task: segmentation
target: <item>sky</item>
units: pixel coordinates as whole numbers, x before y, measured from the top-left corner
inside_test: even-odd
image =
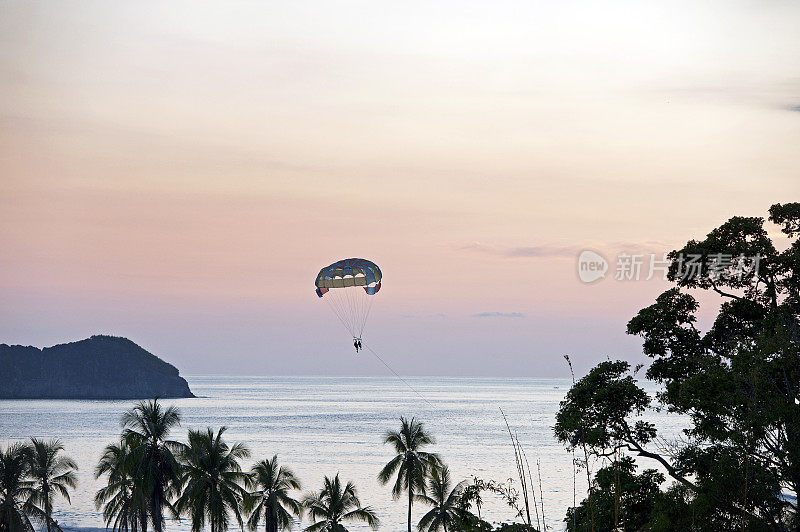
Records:
[[[126,336],[190,374],[288,374],[385,375],[388,370],[368,354],[354,355],[349,334],[313,291],[318,269],[343,257],[364,257],[377,262],[385,273],[363,339],[403,375],[568,376],[562,355],[571,354],[579,373],[609,357],[641,362],[640,340],[625,335],[625,323],[669,286],[661,280],[614,280],[616,258],[619,253],[660,255],[706,233],[734,215],[765,216],[771,203],[800,200],[800,3],[784,1],[624,2],[620,1],[240,2],[7,1],[0,2],[0,343],[48,346],[100,333]],[[577,277],[576,257],[584,249],[596,250],[611,263],[607,277],[589,285]],[[705,297],[702,316],[709,320],[718,301]]]

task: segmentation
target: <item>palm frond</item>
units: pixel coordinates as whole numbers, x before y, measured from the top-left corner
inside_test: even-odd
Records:
[[[365,522],[373,529],[376,530],[380,527],[380,521],[373,509],[369,507],[361,507],[353,510],[342,515],[342,520],[355,520]]]

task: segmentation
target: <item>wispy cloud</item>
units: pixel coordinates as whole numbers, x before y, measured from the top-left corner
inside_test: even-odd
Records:
[[[579,248],[570,246],[550,246],[545,245],[541,246],[531,246],[513,247],[506,250],[505,254],[510,257],[572,257],[576,255],[580,252]]]
[[[542,245],[524,246],[508,247],[496,246],[479,242],[474,242],[458,248],[464,251],[470,251],[492,255],[516,258],[547,257],[572,257],[578,254],[582,248],[574,246],[564,246]]]
[[[518,312],[484,312],[480,313],[474,314],[470,317],[481,318],[490,318],[494,317],[499,318],[524,318],[525,314]]]
[[[729,105],[744,105],[752,107],[773,108],[778,108],[790,111],[800,112],[800,106],[796,103],[786,104],[795,100],[797,92],[800,87],[800,80],[796,77],[782,77],[771,79],[748,79],[740,78],[735,80],[729,79],[724,83],[720,83],[708,78],[690,80],[675,84],[668,80],[662,80],[651,86],[639,88],[642,92],[660,95],[665,103],[686,101],[725,103]]]
[[[477,242],[460,246],[459,250],[510,258],[575,258],[584,250],[588,249],[597,250],[611,254],[623,253],[632,254],[659,254],[667,252],[675,248],[676,243],[668,243],[656,241],[645,241],[637,242],[632,241],[628,242],[587,242],[582,245],[551,245],[547,244],[524,246],[498,246]]]

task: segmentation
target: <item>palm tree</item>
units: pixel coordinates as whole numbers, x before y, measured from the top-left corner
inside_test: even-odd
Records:
[[[457,525],[463,518],[467,512],[460,505],[461,497],[466,481],[461,482],[451,489],[451,479],[449,468],[445,465],[432,469],[428,484],[429,495],[419,494],[415,498],[420,502],[430,505],[432,509],[421,518],[418,524],[418,530],[425,532],[438,532],[441,528],[445,532],[456,530]]]
[[[290,469],[283,466],[278,466],[277,455],[270,460],[262,460],[252,467],[250,475],[250,482],[257,491],[250,493],[246,499],[246,509],[251,513],[247,525],[252,530],[256,530],[263,518],[265,532],[274,532],[291,529],[293,523],[292,515],[301,518],[302,514],[302,504],[289,496],[289,490],[299,490],[301,486],[299,481]]]
[[[32,505],[26,504],[33,492],[33,482],[26,479],[29,467],[25,445],[19,443],[8,446],[6,450],[0,449],[0,532],[34,532],[34,527],[30,520],[30,517],[41,519],[43,512],[37,512]]]
[[[26,449],[28,464],[28,474],[34,484],[29,502],[43,509],[44,513],[46,531],[50,532],[53,524],[52,514],[54,497],[58,494],[71,503],[68,489],[76,487],[76,475],[77,465],[71,458],[58,454],[65,449],[60,441],[55,439],[48,442],[31,437],[31,444]],[[54,526],[59,529],[58,525]]]
[[[341,522],[345,521],[360,521],[365,522],[374,530],[378,529],[380,521],[371,507],[362,507],[357,495],[355,485],[349,481],[343,489],[338,473],[333,479],[325,476],[323,489],[318,493],[305,496],[303,503],[314,523],[305,529],[305,532],[348,532]]]
[[[243,485],[247,480],[247,475],[241,471],[239,460],[249,456],[249,451],[243,444],[237,443],[229,447],[222,437],[227,428],[221,427],[215,435],[211,427],[204,431],[190,430],[188,434],[188,445],[183,448],[180,454],[184,472],[181,479],[182,493],[175,506],[179,514],[187,513],[191,518],[193,532],[199,532],[204,528],[207,518],[211,532],[221,532],[228,529],[229,522],[229,512],[233,512],[241,529],[243,525],[240,508],[244,497],[247,493]]]
[[[409,422],[406,418],[400,417],[401,427],[399,431],[388,431],[385,436],[384,443],[393,445],[397,455],[378,473],[378,480],[383,484],[387,483],[396,472],[396,480],[391,492],[395,499],[399,498],[404,490],[408,495],[408,532],[412,531],[412,506],[415,494],[421,494],[425,492],[426,480],[430,470],[440,463],[438,455],[419,450],[426,445],[433,444],[434,440],[424,429],[423,424],[412,418]]]
[[[179,480],[180,468],[174,454],[181,446],[178,442],[167,439],[171,429],[180,424],[180,414],[175,407],[162,408],[157,398],[151,401],[142,401],[122,416],[123,437],[129,448],[128,456],[131,463],[130,473],[140,486],[143,496],[147,502],[147,509],[155,532],[164,532],[164,507],[169,508],[175,515],[175,510],[169,499],[174,493]]]
[[[103,475],[108,474],[107,485],[99,490],[95,496],[95,505],[99,510],[102,506],[106,529],[110,526],[114,532],[147,532],[147,504],[141,487],[141,483],[137,483],[131,473],[132,463],[130,456],[130,449],[123,438],[120,443],[107,446],[102,457],[95,470],[95,477],[99,478]]]

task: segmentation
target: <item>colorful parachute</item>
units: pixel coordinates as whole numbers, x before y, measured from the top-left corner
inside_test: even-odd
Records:
[[[317,295],[327,301],[338,318],[354,338],[361,338],[371,309],[372,297],[380,290],[382,275],[380,268],[374,263],[365,259],[351,258],[338,261],[320,270],[315,282]]]

